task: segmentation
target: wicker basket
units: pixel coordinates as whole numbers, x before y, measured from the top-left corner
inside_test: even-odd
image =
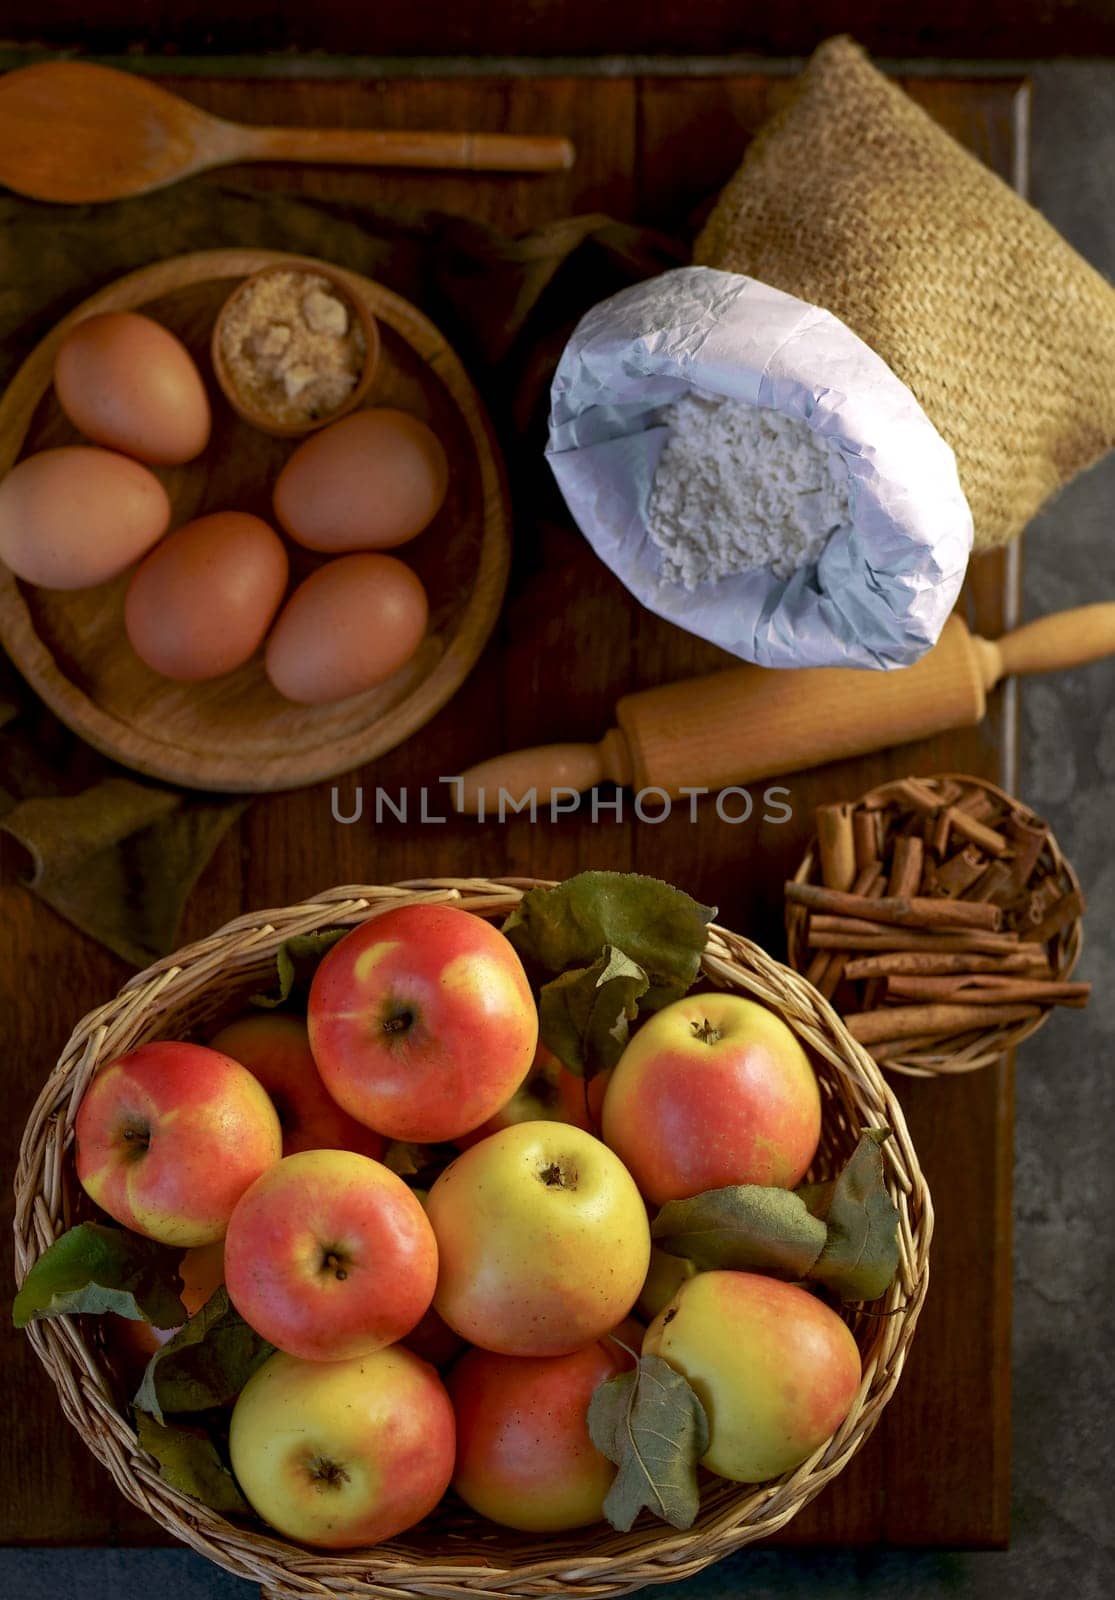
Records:
[[[860,1127],[886,1123],[895,1133],[884,1147],[888,1186],[899,1210],[900,1271],[885,1300],[847,1314],[863,1355],[863,1381],[855,1403],[837,1433],[796,1470],[754,1489],[706,1477],[698,1523],[683,1534],[643,1517],[632,1532],[620,1535],[603,1525],[564,1536],[533,1537],[502,1530],[448,1504],[412,1532],[362,1553],[332,1554],[299,1547],[248,1522],[234,1523],[168,1487],[137,1442],[126,1405],[83,1319],[67,1317],[33,1323],[27,1332],[57,1389],[63,1410],[125,1495],[178,1538],[235,1575],[260,1583],[265,1597],[462,1597],[607,1596],[692,1575],[720,1557],[778,1530],[831,1481],[871,1433],[899,1378],[927,1287],[932,1215],[930,1197],[899,1108],[874,1064],[814,989],[746,940],[713,926],[704,959],[704,980],[754,996],[778,1010],[814,1054],[825,1106],[819,1173],[849,1155]],[[284,939],[327,927],[357,924],[378,911],[417,900],[456,904],[486,917],[501,918],[514,907],[531,880],[437,880],[383,887],[340,887],[301,905],[245,916],[133,978],[115,998],[80,1022],[37,1101],[24,1133],[16,1181],[16,1268],[19,1279],[73,1217],[79,1196],[70,1158],[74,1114],[91,1076],[105,1061],[153,1037],[180,1036],[224,1017],[271,980],[275,953]]]
[[[1040,1016],[1018,1024],[1001,1026],[949,1040],[938,1050],[916,1050],[906,1054],[880,1058],[878,1064],[886,1070],[914,1077],[954,1076],[991,1066],[1043,1025],[1053,1007],[1047,1005]],[[1082,920],[1077,917],[1053,937],[1049,949],[1050,964],[1057,979],[1067,979],[1076,967],[1083,945]],[[969,775],[945,774],[917,780],[923,788],[939,791],[943,784],[960,779],[967,786],[982,789],[1031,824],[1040,824],[1040,819],[1029,807],[990,781]],[[786,924],[789,965],[797,972],[804,972],[810,963],[806,940],[809,913],[803,906],[787,902]],[[1058,875],[1065,893],[1080,892],[1080,881],[1051,834],[1039,862],[1050,875]],[[793,879],[799,883],[819,883],[818,846],[814,837]],[[870,790],[852,804],[860,805],[872,799],[878,791]]]

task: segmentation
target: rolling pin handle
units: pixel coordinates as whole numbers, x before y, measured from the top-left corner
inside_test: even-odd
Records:
[[[993,641],[972,637],[985,688],[991,689],[1001,678],[1011,675],[1036,674],[1072,668],[1115,655],[1115,603],[1108,602],[1076,608],[1040,618]]]
[[[580,794],[604,780],[627,786],[631,781],[632,769],[626,737],[617,729],[611,729],[598,744],[565,744],[536,747],[497,757],[468,769],[454,787],[453,802],[459,813],[469,815],[494,814],[503,795],[505,804],[521,805],[533,789],[539,805],[548,805],[559,791]]]

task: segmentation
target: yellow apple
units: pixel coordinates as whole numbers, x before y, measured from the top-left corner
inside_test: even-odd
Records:
[[[652,1323],[644,1339],[643,1353],[658,1355],[687,1378],[705,1407],[710,1425],[710,1444],[702,1463],[717,1475],[743,1483],[763,1482],[797,1466],[828,1439],[849,1412],[861,1380],[861,1358],[850,1329],[834,1311],[805,1289],[760,1274],[709,1270],[689,1279]]]
[[[470,1343],[502,1354],[525,1356],[563,1355],[579,1349],[612,1330],[632,1308],[645,1279],[651,1251],[646,1209],[631,1177],[614,1154],[590,1134],[569,1124],[539,1121],[519,1124],[494,1134],[461,1154],[436,1180],[427,1198],[427,1212],[438,1243],[439,1274],[434,1306],[447,1324]]]
[[[244,1494],[258,1515],[281,1533],[309,1545],[337,1549],[371,1546],[416,1524],[435,1507],[449,1485],[454,1466],[455,1422],[449,1397],[433,1368],[397,1345],[368,1356],[327,1363],[307,1362],[278,1352],[251,1377],[237,1401],[231,1418],[230,1447],[233,1471]]]
[[[739,1183],[795,1187],[811,1164],[820,1138],[821,1106],[818,1082],[804,1050],[791,1029],[768,1008],[734,994],[690,995],[655,1014],[637,1031],[612,1074],[602,1108],[602,1136],[632,1173],[647,1200],[656,1205]]]

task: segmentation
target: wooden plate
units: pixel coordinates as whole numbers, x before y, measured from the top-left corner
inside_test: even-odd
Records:
[[[398,552],[420,575],[430,598],[430,631],[415,657],[388,682],[330,707],[294,707],[270,686],[258,657],[230,675],[199,685],[173,684],[142,665],[123,632],[123,600],[129,574],[87,591],[51,592],[21,583],[0,563],[0,640],[30,685],[65,723],[101,752],[144,774],[192,788],[255,792],[296,787],[339,774],[389,750],[427,722],[448,701],[474,664],[497,619],[509,566],[510,518],[504,471],[485,411],[459,359],[435,327],[409,302],[364,277],[342,275],[380,321],[382,360],[367,403],[396,405],[424,418],[444,442],[451,466],[448,501],[427,532]],[[80,305],[29,355],[0,402],[0,475],[26,453],[79,441],[54,398],[50,379],[57,349],[72,325],[97,311],[144,310],[174,331],[189,346],[209,386],[214,415],[213,437],[203,457],[183,467],[155,470],[170,493],[174,526],[219,508],[246,510],[273,522],[270,487],[297,442],[268,437],[237,418],[214,384],[207,346],[216,313],[235,283],[265,265],[306,259],[258,250],[215,250],[184,255],[129,274]],[[291,544],[292,585],[323,560]]]

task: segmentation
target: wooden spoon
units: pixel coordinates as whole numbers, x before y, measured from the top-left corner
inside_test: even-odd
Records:
[[[143,194],[204,170],[237,162],[268,161],[399,167],[538,172],[568,169],[574,161],[574,146],[565,138],[492,134],[251,127],[216,118],[143,78],[88,63],[57,60],[17,69],[0,78],[0,183],[30,198],[67,203],[103,202]]]

